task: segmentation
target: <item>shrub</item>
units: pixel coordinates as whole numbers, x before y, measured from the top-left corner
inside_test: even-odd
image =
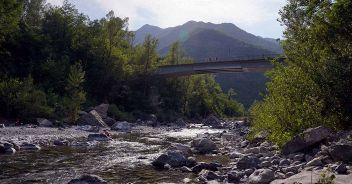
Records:
[[[35,88],[33,83],[33,79],[30,77],[24,80],[14,79],[2,79],[0,82],[0,102],[1,108],[4,108],[0,112],[2,116],[9,117],[18,117],[28,119],[39,117],[44,117],[48,118],[52,116],[53,110],[47,103],[47,98],[46,93],[42,91]]]
[[[120,111],[118,107],[114,104],[111,104],[110,106],[109,104],[108,115],[111,117],[117,120],[123,121],[127,121],[131,122],[135,121],[135,117],[131,114],[127,112]]]

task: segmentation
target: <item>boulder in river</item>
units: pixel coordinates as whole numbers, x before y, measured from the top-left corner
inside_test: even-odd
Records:
[[[199,172],[199,177],[200,181],[203,181],[207,180],[209,181],[214,180],[218,180],[223,178],[218,174],[213,171],[205,170],[203,170],[203,172],[202,170],[200,174]]]
[[[8,154],[15,154],[16,152],[17,151],[13,148],[9,148],[5,150],[5,153]]]
[[[286,155],[300,151],[318,143],[325,139],[329,136],[331,132],[330,129],[326,128],[322,126],[318,126],[320,127],[312,128],[308,129],[301,133],[297,135],[291,140],[285,144],[284,145],[282,149],[282,153]]]
[[[187,166],[188,160],[183,154],[181,151],[169,151],[163,154],[162,154],[158,157],[152,162],[152,165],[157,168],[164,168],[165,165],[168,164],[172,167],[178,167]]]
[[[19,150],[17,145],[16,144],[9,142],[3,141],[5,142],[0,142],[0,154],[2,154],[7,153],[7,154],[11,153],[15,153],[16,152],[16,147],[18,149],[17,150]],[[16,146],[15,148],[15,144]]]
[[[121,122],[116,122],[111,128],[111,130],[118,131],[128,132],[131,131],[132,125],[133,124],[126,122],[128,121],[123,121]]]
[[[260,162],[260,160],[255,156],[245,156],[241,158],[237,163],[237,168],[241,170],[250,169],[250,168],[254,168],[258,167],[258,166]]]
[[[56,146],[68,146],[69,144],[70,143],[66,140],[62,140],[58,139],[59,140],[56,140],[52,143]]]
[[[202,154],[211,153],[214,151],[218,150],[218,148],[215,143],[211,140],[207,138],[201,138],[199,139],[194,139],[191,144],[192,147],[197,151]]]
[[[94,175],[84,175],[80,177],[81,178],[71,180],[68,184],[106,184],[108,183],[101,178],[101,177]]]
[[[192,168],[192,172],[197,173],[201,172],[203,170],[218,171],[218,168],[222,167],[222,165],[218,163],[213,162],[211,163],[199,162],[201,163],[199,163],[195,166]]]
[[[42,149],[41,148],[39,145],[27,143],[23,143],[20,147],[21,150],[33,150],[34,151]]]
[[[88,140],[91,141],[108,141],[112,140],[110,137],[105,134],[89,134],[88,136]]]
[[[41,118],[37,118],[37,122],[40,127],[53,127],[53,123],[50,121],[46,119]]]
[[[103,120],[102,118],[97,111],[93,110],[86,114],[81,116],[77,121],[79,125],[89,125],[94,126],[105,127],[107,128],[108,126]]]
[[[187,157],[191,156],[192,155],[192,151],[190,147],[186,145],[178,143],[175,143],[171,145],[168,149],[168,150],[173,151],[178,151],[182,152],[183,155]]]
[[[208,116],[203,122],[203,124],[207,126],[211,126],[213,128],[222,128],[222,121],[215,116],[215,115],[212,114]]]
[[[239,183],[241,179],[241,177],[242,177],[240,173],[235,171],[232,171],[227,174],[227,178],[229,183]]]
[[[269,169],[259,169],[257,170],[256,170],[249,176],[248,181],[249,184],[265,184],[269,183],[275,179],[275,176],[273,171]]]

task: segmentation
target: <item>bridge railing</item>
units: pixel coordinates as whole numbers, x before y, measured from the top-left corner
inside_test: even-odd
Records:
[[[245,55],[241,56],[229,57],[214,57],[202,58],[194,59],[194,63],[203,63],[208,62],[225,61],[241,60],[245,61],[246,60],[263,59],[270,58],[274,58],[279,57],[284,55],[278,54],[262,54],[260,55],[249,55],[251,56]]]

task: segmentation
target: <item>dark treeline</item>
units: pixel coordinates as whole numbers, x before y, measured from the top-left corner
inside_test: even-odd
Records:
[[[242,116],[244,110],[241,104],[231,100],[235,93],[231,90],[225,95],[219,86],[210,75],[200,75],[188,77],[168,78],[158,78],[151,75],[159,65],[167,64],[188,63],[193,61],[186,57],[177,43],[172,46],[167,56],[163,58],[159,57],[156,51],[158,40],[148,36],[141,45],[133,46],[134,34],[128,30],[128,18],[123,19],[116,17],[112,11],[100,20],[91,20],[66,1],[61,7],[54,7],[46,4],[45,0],[2,0],[0,4],[0,80],[0,116],[8,118],[21,118],[29,119],[37,117],[64,119],[73,122],[77,120],[77,114],[80,109],[102,103],[108,103],[113,104],[109,110],[114,117],[121,120],[132,120],[148,114],[156,114],[161,121],[172,120],[178,117],[198,118],[214,113],[220,116]]]

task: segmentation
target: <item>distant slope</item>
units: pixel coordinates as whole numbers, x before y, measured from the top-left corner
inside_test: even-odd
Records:
[[[198,29],[192,33],[189,39],[182,43],[183,48],[188,55],[194,58],[206,58],[215,56],[220,58],[233,57],[244,56],[257,55],[270,54],[274,54],[274,53],[264,49],[253,46],[235,39],[220,32],[215,30],[207,29]]]

